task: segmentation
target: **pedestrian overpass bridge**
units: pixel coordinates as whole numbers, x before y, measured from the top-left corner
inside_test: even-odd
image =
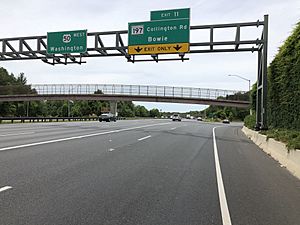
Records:
[[[248,108],[251,102],[240,99],[245,92],[243,91],[212,89],[185,87],[159,86],[133,85],[109,84],[33,84],[27,86],[27,92],[24,92],[24,86],[13,86],[15,85],[0,86],[0,102],[34,101],[47,100],[94,100],[117,101],[131,101],[154,102],[178,103],[191,104],[215,105],[222,106],[227,106],[243,108]],[[33,90],[31,94],[27,94],[29,89]]]

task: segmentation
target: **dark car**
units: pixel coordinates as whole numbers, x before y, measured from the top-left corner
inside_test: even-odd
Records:
[[[172,117],[172,121],[181,121],[181,119],[180,115],[176,114],[175,113]]]
[[[99,118],[99,122],[105,121],[108,122],[112,121],[116,122],[116,120],[117,120],[115,115],[111,113],[104,113],[100,115]]]

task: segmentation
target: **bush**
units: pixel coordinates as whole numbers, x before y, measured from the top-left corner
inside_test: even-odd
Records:
[[[300,149],[300,131],[295,130],[281,129],[270,129],[268,130],[259,132],[267,136],[267,140],[270,138],[272,138],[278,141],[285,143],[287,148],[290,150],[291,149]]]
[[[290,149],[300,149],[300,134],[299,136],[291,140],[287,143],[287,148]]]
[[[254,129],[256,122],[256,115],[254,114],[252,115],[247,115],[244,120],[244,125],[249,128],[252,129]]]

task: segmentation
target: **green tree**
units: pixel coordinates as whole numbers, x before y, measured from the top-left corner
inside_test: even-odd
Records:
[[[160,117],[160,113],[158,109],[154,108],[155,109],[151,109],[149,112],[150,117]]]
[[[135,107],[134,114],[135,112],[135,116],[142,117],[148,117],[149,115],[149,113],[147,109],[143,106],[138,105]]]
[[[27,81],[27,79],[24,74],[25,73],[20,73],[16,80],[16,83],[22,85],[26,85]]]

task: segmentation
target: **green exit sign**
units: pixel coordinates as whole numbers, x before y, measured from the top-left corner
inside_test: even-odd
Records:
[[[50,54],[62,54],[79,53],[83,53],[87,51],[87,30],[76,30],[74,31],[52,32],[48,32],[47,35],[47,53]]]
[[[167,10],[151,11],[151,21],[158,20],[163,20],[180,19],[190,19],[190,8],[185,8],[181,9],[177,9]]]
[[[129,23],[128,31],[128,46],[135,45],[140,45],[159,44],[182,43],[189,43],[190,23],[189,19],[176,19],[174,20],[152,21],[145,22],[141,22]]]

